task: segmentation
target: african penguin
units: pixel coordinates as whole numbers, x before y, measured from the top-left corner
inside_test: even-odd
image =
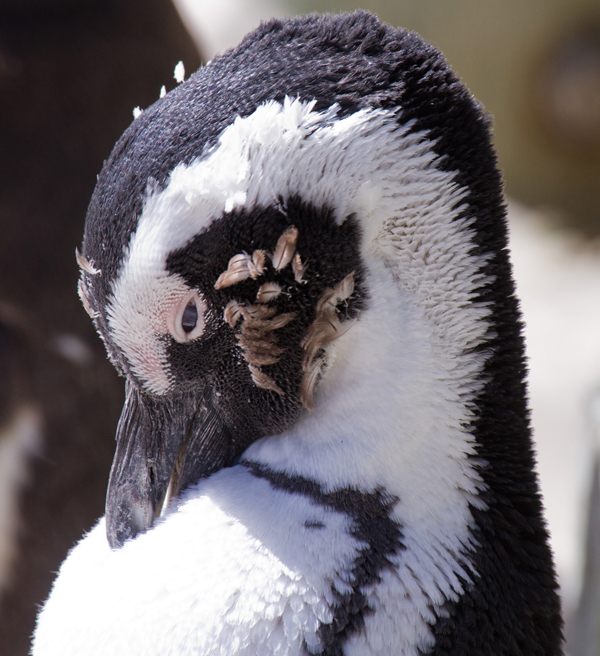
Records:
[[[140,115],[121,138],[102,171],[88,211],[81,255],[80,295],[127,387],[103,521],[71,552],[38,619],[33,656],[165,654],[180,655],[547,655],[561,654],[561,619],[554,572],[534,469],[524,377],[523,340],[507,250],[504,200],[486,116],[437,51],[412,33],[384,26],[366,12],[308,17],[266,23]]]

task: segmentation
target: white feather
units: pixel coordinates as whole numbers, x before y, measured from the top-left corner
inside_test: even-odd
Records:
[[[33,655],[56,656],[116,656],[136,654],[205,654],[261,656],[304,654],[303,640],[315,644],[319,622],[331,621],[332,585],[345,589],[345,569],[363,545],[347,534],[349,518],[310,503],[304,497],[273,491],[268,482],[256,478],[240,466],[223,470],[191,491],[149,532],[111,552],[106,541],[104,520],[83,540],[64,563],[50,599],[40,617],[33,648]],[[70,639],[57,648],[54,636],[67,633]],[[311,529],[304,526],[305,519],[323,523],[323,528]],[[153,559],[156,554],[164,554],[159,563]]]

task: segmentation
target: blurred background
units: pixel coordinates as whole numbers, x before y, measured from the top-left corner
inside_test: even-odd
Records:
[[[437,46],[494,119],[494,136],[508,196],[513,263],[526,324],[532,418],[543,494],[562,591],[570,656],[600,656],[600,494],[598,469],[600,438],[600,3],[596,0],[377,0],[358,2],[339,0],[173,0],[43,0],[0,0],[0,372],[0,622],[0,654],[25,655],[37,606],[47,594],[55,571],[69,548],[101,515],[123,391],[75,295],[77,272],[73,249],[80,243],[86,206],[104,158],[132,118],[133,107],[146,107],[157,98],[162,85],[172,89],[174,64],[183,60],[187,74],[233,45],[262,20],[313,11],[372,10],[388,23],[415,30]]]

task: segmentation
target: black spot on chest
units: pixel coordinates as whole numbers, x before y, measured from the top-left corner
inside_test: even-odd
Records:
[[[306,528],[313,529],[320,529],[325,528],[325,524],[323,522],[316,520],[305,520],[304,525]]]

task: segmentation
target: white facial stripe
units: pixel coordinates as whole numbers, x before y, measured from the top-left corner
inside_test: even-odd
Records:
[[[247,118],[239,118],[223,132],[217,145],[207,157],[175,168],[165,189],[159,192],[150,187],[138,227],[129,247],[130,258],[137,249],[159,251],[163,260],[172,251],[182,247],[224,213],[237,208],[279,204],[279,199],[297,195],[318,207],[331,206],[340,221],[353,212],[374,208],[375,199],[386,182],[397,181],[398,159],[409,160],[411,166],[425,166],[434,159],[428,142],[423,143],[423,134],[407,135],[409,125],[399,128],[395,122],[395,113],[382,110],[363,110],[343,119],[336,119],[336,108],[321,113],[312,111],[315,103],[286,99],[284,103],[266,102]]]

